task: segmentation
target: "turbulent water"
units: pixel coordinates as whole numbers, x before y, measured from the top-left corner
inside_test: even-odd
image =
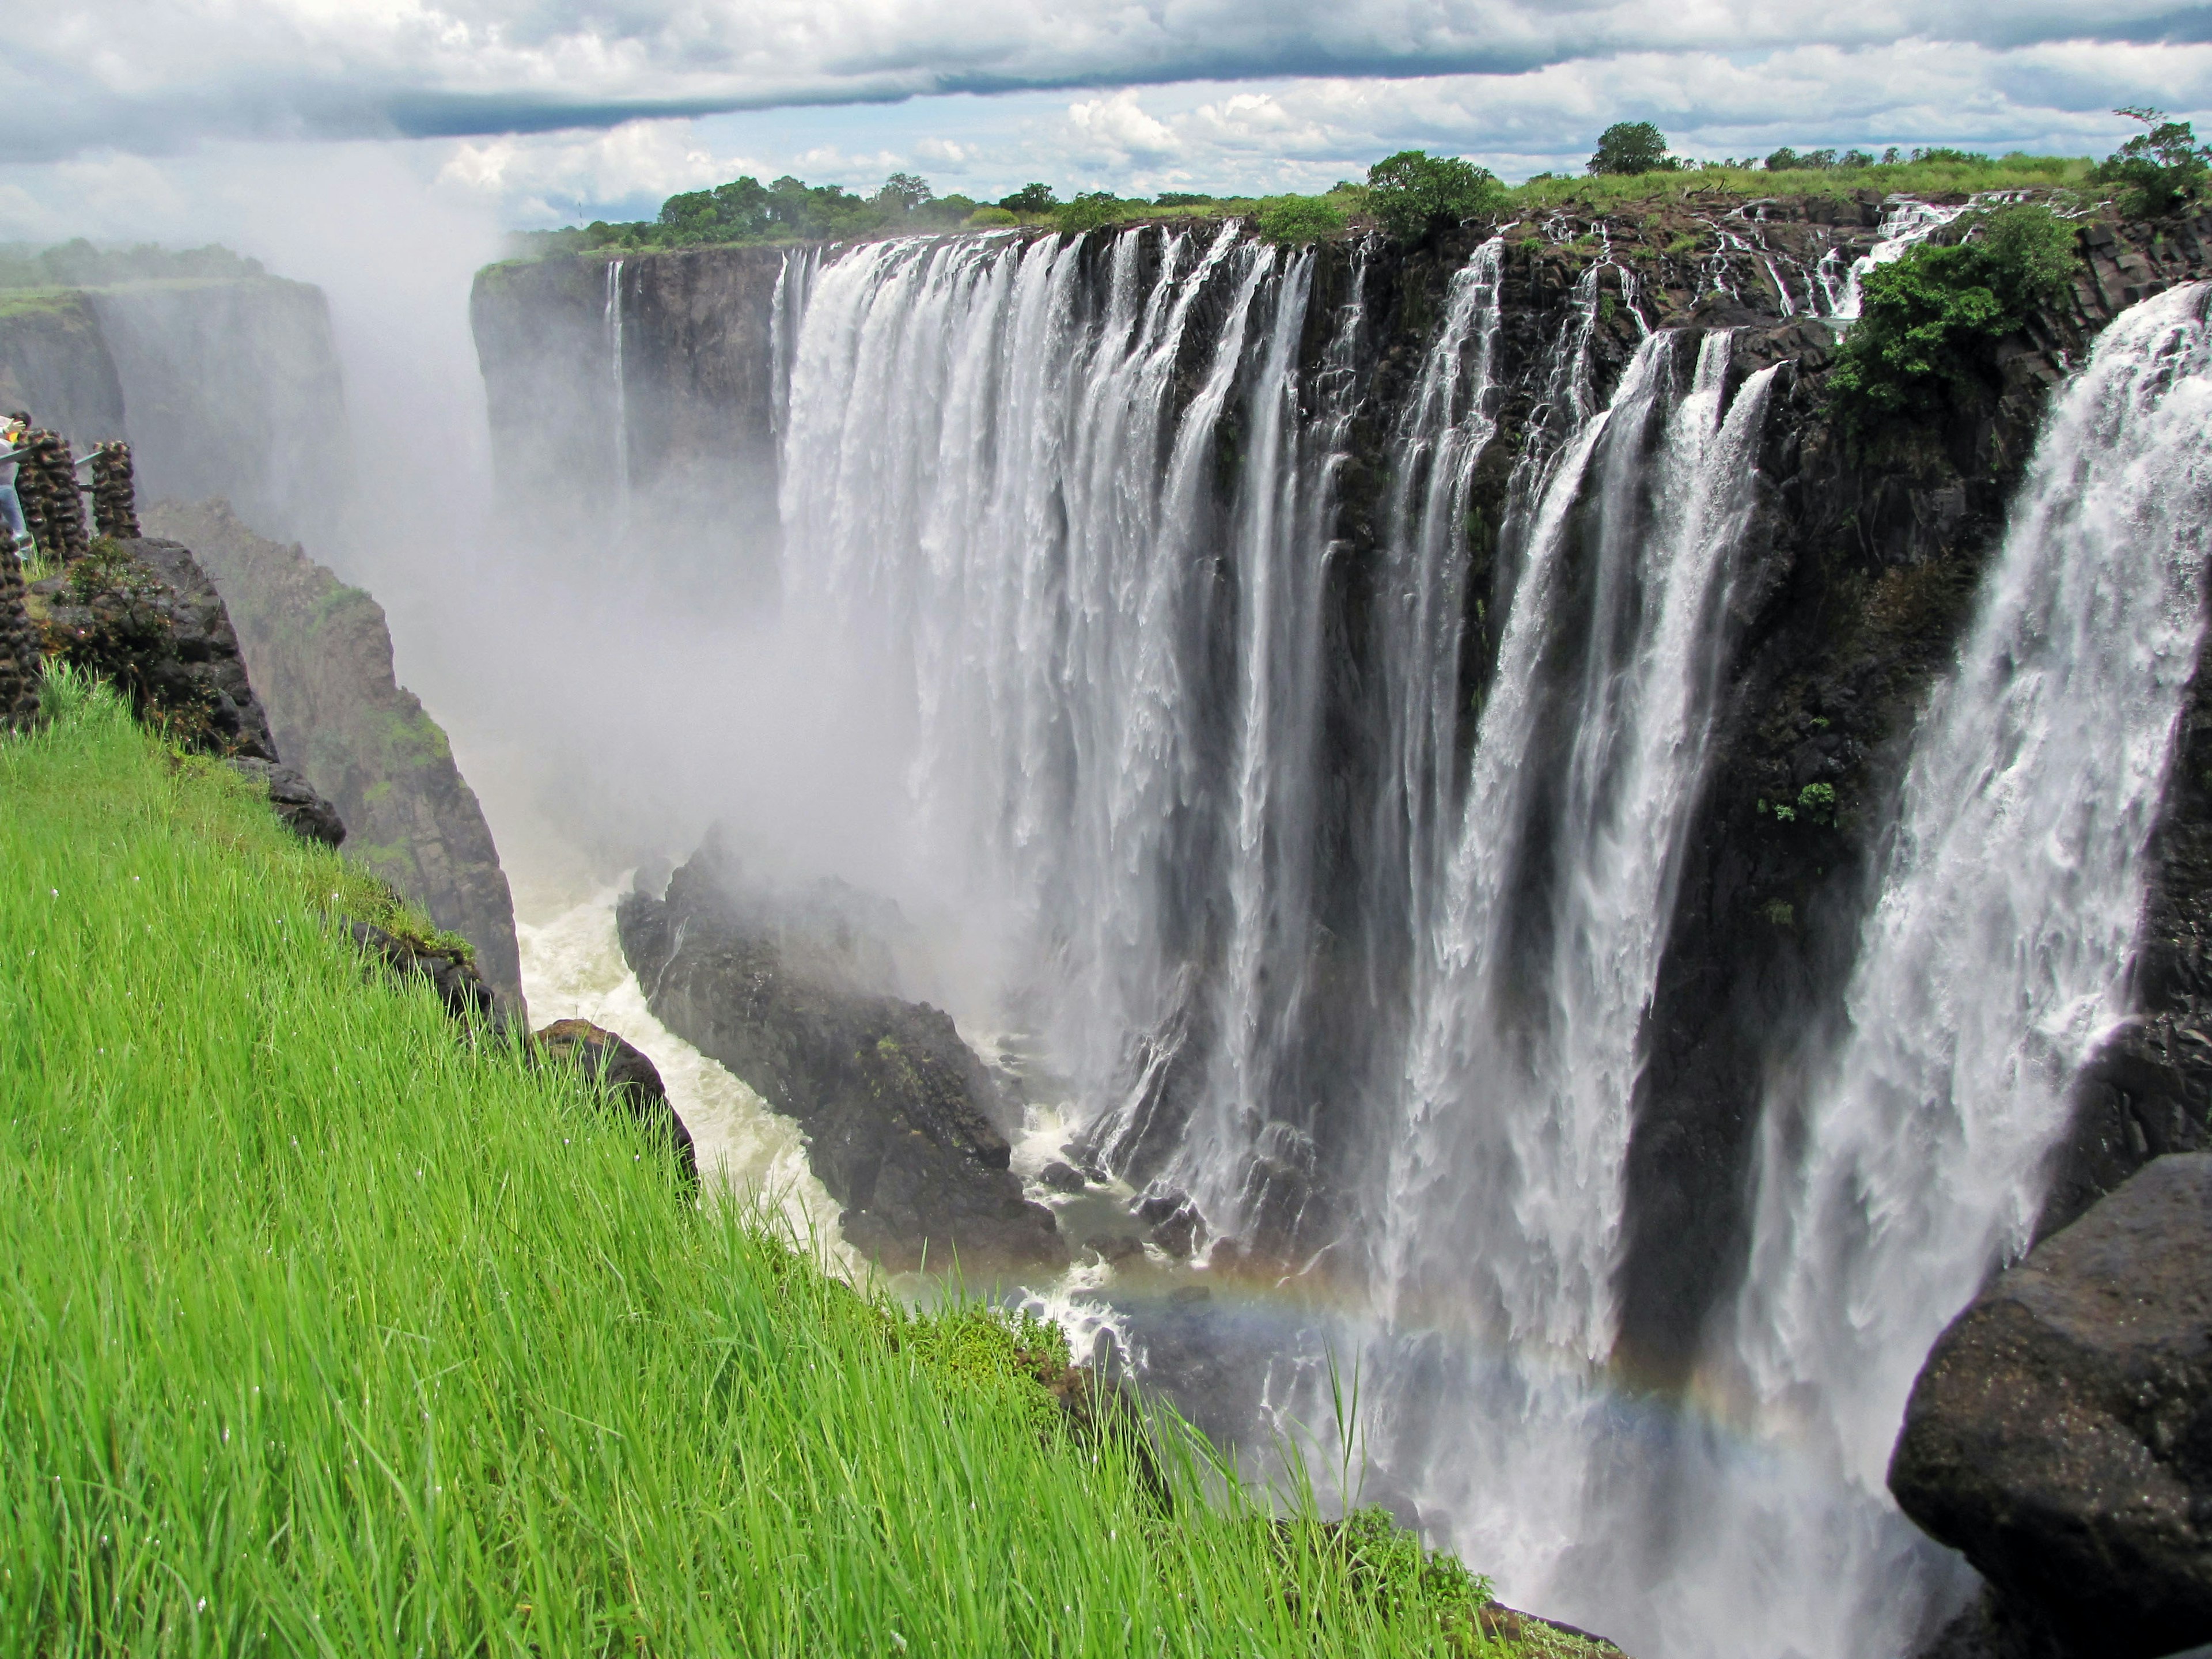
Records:
[[[580,1018],[618,1032],[653,1060],[674,1108],[691,1134],[703,1184],[780,1218],[795,1240],[848,1271],[858,1267],[836,1231],[839,1207],[808,1167],[801,1133],[793,1121],[773,1112],[750,1088],[659,1023],[623,955],[615,923],[619,889],[609,888],[535,921],[517,922],[525,994],[533,1018],[541,1024]]]
[[[904,766],[910,868],[988,934],[1011,1017],[1041,1033],[1080,1107],[1079,1146],[1141,1189],[1194,1199],[1209,1233],[1296,1247],[1323,1298],[1282,1315],[1260,1387],[1285,1431],[1327,1418],[1328,1353],[1359,1367],[1365,1456],[1390,1498],[1521,1598],[1607,1631],[1649,1657],[1901,1653],[1966,1582],[1888,1506],[1881,1474],[1911,1380],[1936,1333],[2031,1224],[2074,1073],[2124,1012],[2148,840],[2198,640],[2208,378],[2197,293],[2172,294],[2128,313],[2060,395],[1959,662],[1923,719],[1838,1032],[1808,1047],[1805,1093],[1769,1101],[1759,1139],[1752,1271],[1702,1362],[1710,1417],[1613,1387],[1630,1117],[1686,831],[1698,802],[1775,370],[1732,371],[1732,335],[1649,331],[1604,398],[1592,357],[1602,260],[1591,264],[1521,387],[1528,406],[1512,454],[1491,458],[1500,422],[1503,247],[1487,244],[1443,289],[1420,362],[1395,396],[1369,544],[1353,562],[1341,526],[1355,428],[1376,407],[1369,272],[1250,241],[1233,226],[1093,241],[1009,236],[887,242],[786,263],[775,308],[787,623],[844,665],[842,694]],[[1807,307],[1849,319],[1862,276],[1949,216],[1897,210],[1859,268],[1805,280]],[[1508,476],[1483,558],[1469,557],[1474,478],[1487,459]]]

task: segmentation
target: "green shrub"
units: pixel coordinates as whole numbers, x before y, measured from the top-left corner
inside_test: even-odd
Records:
[[[1064,234],[1078,234],[1118,222],[1125,216],[1121,203],[1109,191],[1082,192],[1055,210],[1056,228]]]
[[[1041,182],[1031,182],[999,202],[998,207],[1016,214],[1042,214],[1053,211],[1060,204],[1051,186]]]
[[[981,228],[1017,227],[1020,222],[1018,215],[1008,210],[995,206],[985,206],[975,209],[964,222],[969,227]]]
[[[2020,328],[2029,309],[2063,289],[2074,266],[2074,230],[2043,207],[2025,204],[2003,208],[1980,217],[1969,240],[1949,246],[1923,245],[1892,264],[1876,268],[1863,279],[1862,314],[1842,343],[1829,387],[1850,424],[1859,427],[1881,417],[1933,410],[1953,389],[1972,386],[1987,377],[1990,350],[1997,340]]]
[[[1393,155],[1370,167],[1369,176],[1370,207],[1389,234],[1401,242],[1417,241],[1439,222],[1459,222],[1496,211],[1505,203],[1505,187],[1486,170],[1459,159],[1431,156],[1424,152],[1410,150]]]
[[[1644,173],[1680,170],[1681,163],[1667,155],[1665,136],[1654,123],[1616,123],[1601,133],[1597,149],[1587,166],[1592,174],[1640,174]]]
[[[1345,213],[1323,197],[1285,196],[1264,199],[1260,204],[1255,221],[1260,234],[1268,241],[1286,246],[1303,246],[1343,232],[1347,223]]]
[[[2143,124],[2146,131],[2126,141],[2091,174],[2096,183],[2119,185],[2118,203],[2124,212],[2138,216],[2165,216],[2201,198],[2212,148],[2197,144],[2191,123],[2166,121],[2162,112],[2145,107],[2129,107],[2114,112]]]

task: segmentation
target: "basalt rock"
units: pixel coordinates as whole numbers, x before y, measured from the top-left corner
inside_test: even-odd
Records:
[[[445,950],[398,936],[374,924],[356,921],[348,923],[349,934],[365,957],[401,979],[419,978],[428,981],[451,1018],[465,1024],[480,1024],[497,1028],[498,1020],[492,995],[465,953],[457,950]]]
[[[345,840],[346,830],[331,804],[314,791],[304,777],[290,767],[247,757],[235,757],[228,762],[234,770],[263,786],[274,812],[300,836],[336,849]]]
[[[658,1019],[738,1076],[806,1131],[810,1165],[844,1209],[840,1222],[847,1241],[894,1269],[958,1262],[969,1274],[1064,1266],[1068,1254],[1049,1210],[1026,1200],[1009,1165],[1011,1147],[995,1119],[1006,1109],[987,1070],[941,1011],[869,989],[854,970],[862,955],[829,914],[746,885],[734,862],[709,848],[673,874],[663,897],[632,892],[617,911],[621,944]]]
[[[99,557],[78,562],[67,574],[34,584],[30,593],[42,618],[47,653],[110,678],[131,698],[135,713],[190,745],[210,752],[275,764],[280,761],[266,719],[256,698],[222,600],[187,550],[176,543],[143,539],[113,543]]]
[[[1999,1278],[1945,1331],[1917,1382],[1889,1471],[1890,1487],[1908,1516],[1966,1556],[2025,1624],[2040,1623],[2081,1659],[2154,1659],[2212,1639],[2212,1154],[2160,1158]]]
[[[581,1018],[556,1021],[534,1034],[530,1052],[539,1062],[573,1066],[581,1071],[642,1125],[667,1139],[686,1182],[695,1189],[700,1182],[693,1139],[685,1124],[669,1102],[662,1079],[650,1058],[619,1035]]]

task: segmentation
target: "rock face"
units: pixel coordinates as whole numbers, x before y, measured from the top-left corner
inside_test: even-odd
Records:
[[[1938,1539],[1962,1551],[2015,1609],[2033,1608],[2084,1659],[2153,1659],[2212,1639],[2212,1154],[2160,1158],[1999,1278],[1943,1334],[1917,1383],[1889,1472],[1890,1486],[1905,1510]]]
[[[144,514],[155,531],[191,545],[222,591],[280,750],[334,804],[352,835],[348,854],[423,908],[440,927],[459,933],[474,946],[480,970],[505,1009],[520,1016],[522,997],[511,892],[480,804],[453,763],[446,736],[413,695],[397,684],[385,614],[369,594],[343,584],[297,546],[256,536],[223,502],[190,505],[163,504]]]
[[[471,295],[471,319],[487,398],[501,509],[522,532],[557,544],[621,541],[648,550],[662,573],[695,576],[702,598],[726,602],[738,587],[772,586],[776,549],[774,304],[786,256],[775,248],[681,251],[623,260],[617,279],[603,257],[492,265],[478,274]],[[617,318],[623,349],[619,380],[613,351]]]
[[[419,977],[428,981],[449,1016],[458,1021],[498,1024],[498,1016],[491,994],[465,956],[458,951],[436,950],[395,935],[373,924],[356,921],[348,924],[350,934],[362,953],[399,978]]]
[[[1833,1018],[1869,900],[1869,862],[1929,685],[1950,662],[2054,386],[2118,311],[2168,285],[2212,273],[2212,220],[2123,222],[2104,211],[2079,221],[2075,288],[2041,310],[1935,414],[1851,442],[1827,410],[1833,333],[1805,316],[1816,270],[1837,274],[1877,241],[1884,202],[1868,191],[1750,202],[1715,193],[1502,226],[1501,323],[1492,363],[1498,434],[1475,464],[1468,515],[1459,706],[1485,702],[1514,566],[1500,532],[1517,457],[1546,392],[1546,359],[1585,276],[1595,284],[1590,394],[1606,399],[1649,326],[1733,330],[1731,380],[1780,362],[1758,467],[1765,496],[1741,547],[1703,793],[1687,823],[1632,1110],[1619,1291],[1621,1358],[1656,1380],[1687,1376],[1710,1311],[1742,1271],[1749,1150],[1771,1080],[1792,1068],[1795,1036]],[[1379,659],[1373,619],[1388,606],[1393,440],[1413,398],[1453,278],[1488,229],[1472,227],[1410,248],[1370,248],[1358,273],[1363,404],[1348,432],[1319,627],[1327,641],[1314,908],[1306,1015],[1276,1079],[1268,1134],[1241,1183],[1241,1243],[1272,1260],[1300,1260],[1344,1220],[1335,1176],[1359,1156],[1358,1104],[1393,1087],[1389,1021],[1366,988],[1403,982],[1406,942],[1369,923],[1358,897],[1389,854],[1358,803],[1376,799]],[[2057,1165],[2044,1227],[2058,1227],[2155,1154],[2212,1144],[2212,971],[2201,918],[2212,915],[2212,680],[2201,682],[2166,805],[2139,989],[2143,1018],[2118,1040],[2082,1092],[2075,1136]],[[614,400],[605,264],[595,258],[493,269],[478,281],[472,312],[502,478],[581,514],[612,488]],[[663,383],[642,365],[693,351],[773,358],[776,252],[708,248],[625,259],[619,312],[634,418],[635,467],[702,468],[730,433],[772,429],[776,388],[728,368]],[[1114,1144],[1078,1148],[1085,1160],[1143,1187],[1170,1168],[1221,1037],[1212,1024],[1223,945],[1213,906],[1176,916],[1191,994],[1157,1030],[1130,1034],[1147,1085]],[[1331,318],[1355,297],[1352,251],[1317,246],[1301,374],[1319,374]],[[1218,313],[1198,310],[1171,397],[1193,394]],[[1784,821],[1759,807],[1820,787],[1834,811]],[[1085,304],[1102,303],[1108,234],[1082,246]],[[1205,668],[1214,690],[1231,684],[1236,643],[1224,626]],[[699,322],[710,296],[723,313],[710,340]],[[1206,890],[1194,847],[1190,890]]]
[[[339,813],[299,772],[280,762],[264,713],[255,694],[223,601],[189,551],[177,543],[145,538],[111,543],[98,556],[78,561],[66,574],[42,581],[28,591],[47,653],[110,678],[131,697],[135,714],[189,746],[220,756],[267,791],[273,809],[297,834],[336,848],[347,832]]]
[[[617,1034],[585,1020],[573,1018],[553,1023],[533,1035],[531,1051],[542,1061],[574,1066],[594,1079],[638,1121],[668,1136],[685,1181],[696,1189],[699,1181],[694,1142],[687,1127],[668,1101],[664,1083],[651,1059]]]
[[[329,520],[350,486],[350,465],[339,362],[323,294],[312,285],[259,276],[122,283],[94,289],[47,291],[12,300],[0,317],[0,410],[27,410],[87,453],[95,443],[127,439],[134,447],[140,498],[228,496],[256,523],[295,535]]]
[[[618,909],[621,944],[658,1019],[741,1079],[806,1130],[811,1167],[844,1207],[840,1224],[848,1241],[895,1269],[958,1261],[969,1274],[1065,1264],[1067,1254],[1049,1210],[1025,1200],[1009,1165],[1010,1146],[993,1115],[1002,1109],[991,1078],[942,1011],[868,991],[855,981],[854,943],[822,918],[741,888],[734,864],[709,849],[677,872],[662,898],[633,892]]]

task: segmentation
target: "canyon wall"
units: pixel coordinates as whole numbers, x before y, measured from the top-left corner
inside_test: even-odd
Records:
[[[149,281],[93,289],[0,295],[0,405],[29,410],[39,423],[64,433],[81,453],[94,443],[120,438],[132,444],[140,500],[225,498],[264,533],[297,537],[332,521],[343,509],[352,484],[343,384],[325,301],[319,288],[272,276]]]

